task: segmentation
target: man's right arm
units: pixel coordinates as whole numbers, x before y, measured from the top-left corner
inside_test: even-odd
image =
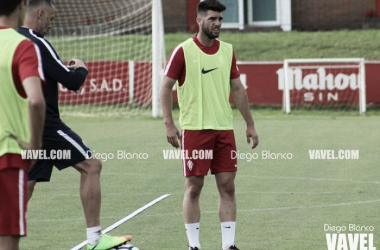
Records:
[[[42,69],[42,64],[40,60],[41,56],[39,48],[29,40],[24,40],[18,47],[15,54],[13,63],[18,66],[13,69],[13,73],[17,75],[15,84],[17,89],[18,84],[22,85],[23,91],[20,90],[19,93],[23,98],[27,98],[28,102],[29,124],[29,129],[31,137],[29,142],[24,142],[17,138],[15,138],[23,149],[40,149],[42,146],[42,140],[43,130],[45,119],[46,107],[42,89],[41,80],[45,79]]]
[[[31,135],[31,138],[28,149],[40,149],[42,146],[42,137],[45,118],[45,102],[42,91],[40,77],[29,77],[24,79],[22,83],[26,94],[28,99],[29,109],[29,119]],[[25,149],[26,145],[22,145]]]
[[[52,78],[56,81],[60,83],[70,90],[77,91],[84,83],[87,77],[88,73],[87,68],[82,61],[81,66],[76,67],[75,70],[72,70],[61,61],[53,47],[48,41],[34,34],[30,29],[26,29],[20,28],[18,32],[25,36],[34,42],[38,46],[41,53],[43,64],[43,70],[46,77]]]
[[[84,83],[88,74],[87,66],[79,59],[75,59],[76,67],[71,69],[62,62],[58,57],[54,49],[46,40],[42,41],[40,39],[37,43],[41,51],[44,71],[45,75],[52,78],[66,87],[67,89],[75,91],[79,90]]]
[[[55,58],[51,56],[43,59],[44,69],[44,73],[48,76],[52,77],[56,81],[64,85],[67,89],[75,91],[79,90],[84,83],[88,74],[87,68],[83,62],[77,59],[78,63],[80,61],[82,66],[76,68],[72,70],[61,62],[60,59]]]
[[[175,126],[172,115],[172,90],[176,80],[173,79],[167,76],[165,76],[163,82],[160,93],[160,98],[163,115],[165,126],[166,128],[167,140],[173,147],[178,148],[179,146],[178,140],[180,140],[180,133],[176,126]]]
[[[175,124],[173,120],[172,113],[172,93],[173,87],[177,80],[177,79],[181,79],[181,75],[185,72],[185,65],[184,54],[182,46],[178,45],[173,51],[166,65],[165,74],[160,92],[160,98],[161,106],[164,118],[165,127],[166,127],[167,140],[173,147],[177,148],[180,146],[177,140],[181,140],[181,135]],[[179,80],[180,85],[182,80]]]

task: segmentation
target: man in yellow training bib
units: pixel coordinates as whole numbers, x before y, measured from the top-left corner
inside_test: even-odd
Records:
[[[43,95],[41,82],[45,80],[42,70],[42,62],[38,59],[41,57],[39,49],[29,40],[17,33],[16,29],[24,20],[29,0],[1,0],[0,5],[0,120],[0,189],[1,193],[0,204],[0,250],[18,250],[20,238],[26,236],[27,230],[26,218],[27,200],[27,183],[28,173],[34,163],[33,159],[27,160],[22,157],[22,150],[39,150],[42,146],[42,138],[45,115],[45,101]]]
[[[217,0],[205,0],[198,4],[196,21],[199,26],[199,33],[176,47],[166,65],[164,80],[160,95],[168,142],[177,149],[180,145],[183,153],[183,173],[185,177],[185,192],[183,204],[183,209],[186,231],[189,243],[189,250],[198,250],[202,248],[199,240],[200,214],[199,198],[204,182],[204,176],[210,171],[215,177],[219,194],[219,215],[221,223],[223,250],[238,250],[235,244],[236,210],[235,187],[234,182],[237,169],[237,159],[230,153],[236,150],[233,128],[233,117],[229,99],[231,90],[235,102],[247,124],[246,134],[248,143],[253,140],[252,149],[258,145],[258,137],[250,111],[246,92],[240,80],[240,76],[232,46],[217,39],[222,23],[222,12],[227,8]],[[173,122],[171,109],[172,105],[172,88],[178,79],[177,89],[180,112],[180,124],[182,131],[181,134]]]

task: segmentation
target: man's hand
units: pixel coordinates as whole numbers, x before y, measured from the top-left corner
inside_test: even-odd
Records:
[[[21,140],[18,138],[12,135],[10,137],[15,140],[19,144],[22,149],[27,150],[37,150],[41,149],[42,145],[42,141],[38,143],[32,143],[34,142],[28,143],[26,142]],[[30,160],[30,164],[29,169],[36,163],[37,159],[28,159]]]
[[[178,140],[181,140],[181,135],[179,131],[175,125],[173,124],[175,123],[169,123],[164,125],[166,125],[167,142],[168,141],[173,147],[178,148],[180,147]]]
[[[250,144],[251,140],[251,137],[253,142],[252,149],[256,148],[259,143],[258,136],[258,135],[254,127],[255,126],[248,126],[246,132],[247,139],[247,143]]]
[[[16,137],[12,135],[10,137],[15,140],[16,140],[16,141],[19,145],[22,148],[26,150],[31,150],[40,149],[40,146],[36,145],[32,145],[32,143],[28,143],[23,141]]]
[[[70,60],[67,67],[71,70],[75,70],[74,71],[78,69],[79,68],[86,68],[84,69],[88,70],[86,65],[85,64],[82,60],[73,58],[73,59]]]

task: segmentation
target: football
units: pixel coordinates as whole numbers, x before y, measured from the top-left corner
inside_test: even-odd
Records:
[[[129,242],[127,242],[119,246],[115,247],[109,250],[140,250],[140,249]]]

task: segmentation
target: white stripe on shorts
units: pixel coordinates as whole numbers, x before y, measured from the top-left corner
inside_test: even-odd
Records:
[[[182,149],[181,147],[182,153],[182,157],[183,169],[183,173],[185,177],[186,175],[186,166],[185,155],[184,151],[185,153],[184,142],[185,137],[184,134],[184,130],[182,130]]]
[[[84,149],[73,139],[68,135],[61,130],[59,130],[56,132],[69,142],[76,148],[77,148],[80,153],[86,158],[84,159],[90,159],[90,158]]]
[[[23,169],[20,169],[19,172],[19,194],[19,226],[20,230],[19,234],[20,236],[24,236],[26,234],[25,230],[24,219],[25,214],[24,207],[24,174],[25,174]]]

